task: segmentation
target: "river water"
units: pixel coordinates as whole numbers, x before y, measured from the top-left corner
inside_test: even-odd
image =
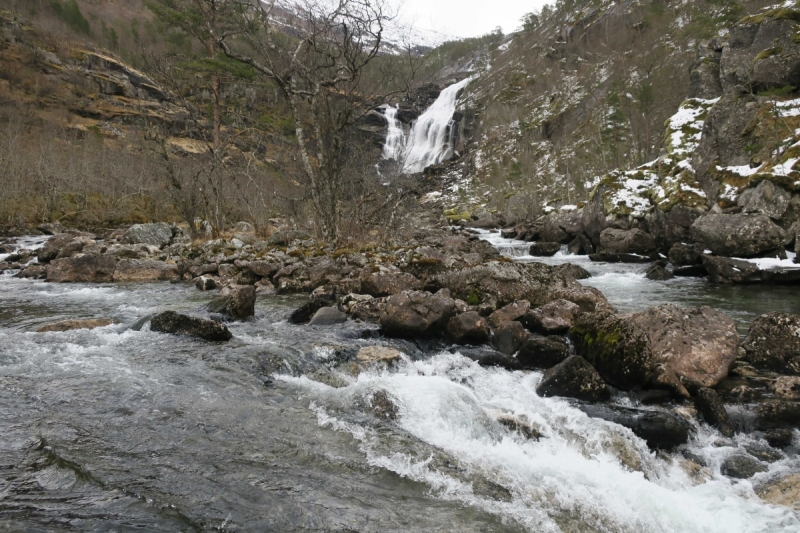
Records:
[[[148,531],[553,532],[795,532],[800,530],[800,513],[760,502],[753,485],[800,468],[796,448],[749,481],[734,481],[719,475],[720,462],[758,439],[743,434],[729,440],[703,425],[686,448],[709,466],[690,476],[679,454],[655,454],[626,428],[585,416],[567,400],[538,397],[534,391],[541,374],[480,367],[457,348],[383,339],[372,325],[351,323],[329,328],[290,325],[286,319],[304,298],[272,296],[258,300],[255,320],[229,325],[235,339],[222,345],[151,332],[141,318],[168,309],[197,314],[212,296],[185,285],[157,284],[110,285],[52,284],[0,276],[0,531]],[[742,324],[763,308],[795,310],[787,289],[757,293],[721,291],[691,280],[656,287],[641,278],[636,267],[583,265],[599,275],[591,280],[622,310],[669,301],[708,303],[736,312]],[[360,347],[377,344],[401,350],[407,358],[393,369],[373,368],[354,376],[347,363]],[[112,318],[118,323],[104,328],[57,333],[34,333],[38,326],[70,318]],[[539,441],[528,440],[495,421],[500,413],[525,420],[544,435]],[[396,420],[378,417],[370,406],[374,393],[381,391],[398,407]]]

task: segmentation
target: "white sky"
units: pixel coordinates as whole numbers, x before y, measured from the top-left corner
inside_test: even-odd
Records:
[[[402,4],[400,13],[402,18],[410,22],[419,29],[433,30],[454,37],[471,37],[478,36],[491,32],[498,26],[502,27],[504,33],[510,33],[520,26],[520,21],[524,14],[540,9],[545,3],[552,3],[552,0],[399,0]]]

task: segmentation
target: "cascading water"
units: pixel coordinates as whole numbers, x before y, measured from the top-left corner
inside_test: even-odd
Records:
[[[399,123],[392,125],[396,118],[396,109],[386,108],[386,117],[389,124],[389,130],[384,148],[384,158],[396,160],[401,163],[404,173],[409,174],[421,172],[428,167],[442,162],[452,157],[454,153],[455,135],[455,124],[453,119],[459,94],[472,78],[467,78],[443,90],[437,99],[415,122],[407,140]],[[403,141],[404,146],[398,142]]]

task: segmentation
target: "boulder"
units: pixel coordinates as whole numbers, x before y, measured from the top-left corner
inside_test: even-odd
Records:
[[[550,291],[548,300],[538,305],[545,305],[551,301],[560,300],[565,300],[577,304],[583,312],[592,312],[602,309],[613,309],[601,291],[594,287],[584,286],[578,283],[574,283],[569,286],[562,288],[555,288]]]
[[[580,306],[567,300],[558,299],[551,302],[543,306],[527,312],[521,322],[530,330],[543,335],[553,335],[566,333],[572,325],[575,319],[581,311]]]
[[[39,333],[50,332],[62,332],[81,329],[92,329],[104,327],[114,324],[116,322],[111,319],[90,319],[86,320],[69,320],[46,325],[41,327],[35,331]]]
[[[800,511],[800,474],[789,474],[769,481],[759,486],[755,489],[760,498],[766,502],[775,505],[781,505]]]
[[[403,354],[397,350],[388,347],[380,346],[368,346],[360,349],[356,356],[357,361],[362,364],[376,364],[378,363],[389,364],[396,361],[402,360]]]
[[[255,314],[255,310],[256,292],[254,286],[236,286],[231,288],[224,294],[222,294],[211,301],[208,306],[209,311],[213,313],[220,313],[234,319],[245,319]]]
[[[314,314],[309,323],[310,326],[326,326],[338,324],[346,322],[348,316],[335,307],[322,307]]]
[[[601,232],[599,237],[602,251],[608,253],[648,255],[656,250],[656,244],[652,237],[647,233],[639,229],[624,230],[611,228],[607,228]]]
[[[662,411],[601,405],[582,404],[577,407],[591,417],[603,419],[627,427],[636,435],[644,440],[651,449],[669,450],[688,442],[690,431],[690,426],[685,420],[673,414]]]
[[[583,234],[579,234],[574,240],[569,243],[567,249],[570,254],[577,255],[587,255],[595,253],[595,247],[587,236]]]
[[[200,276],[197,280],[195,285],[198,290],[205,291],[213,290],[217,288],[216,282],[213,278],[205,276]]]
[[[340,299],[339,304],[340,309],[350,315],[354,320],[371,321],[378,321],[382,312],[384,311],[386,303],[386,298],[374,298],[368,295],[348,294]]]
[[[488,320],[489,324],[492,328],[496,328],[505,322],[518,320],[528,312],[530,308],[530,303],[525,300],[521,300],[507,305],[491,314]]]
[[[390,420],[396,420],[399,413],[399,409],[395,403],[385,391],[382,390],[374,393],[369,402],[369,406],[373,413],[379,418]]]
[[[772,219],[777,220],[781,219],[786,211],[792,198],[791,193],[773,183],[772,181],[764,180],[759,183],[757,187],[745,190],[739,197],[737,202],[744,213],[754,213],[767,216]]]
[[[113,277],[113,282],[134,282],[165,281],[170,280],[176,277],[178,272],[177,265],[161,261],[128,259],[122,259],[117,262],[115,271]]]
[[[745,359],[756,368],[790,374],[800,375],[800,316],[783,312],[775,312],[757,317],[751,326],[747,336],[742,345],[745,353]]]
[[[659,281],[664,281],[668,280],[673,279],[673,275],[661,262],[655,262],[649,266],[646,272],[646,278],[650,280]]]
[[[724,460],[721,466],[721,473],[726,476],[737,479],[748,479],[758,473],[767,471],[768,467],[758,460],[748,455],[741,454],[737,454],[731,456]]]
[[[753,257],[765,252],[780,248],[782,241],[782,233],[780,228],[771,221],[769,217],[762,215],[738,214],[709,214],[697,219],[691,227],[691,234],[696,243],[718,256],[735,257]]]
[[[450,319],[447,326],[447,332],[456,344],[464,344],[479,345],[488,342],[490,332],[487,320],[474,310],[459,314]]]
[[[47,269],[48,268],[44,265],[35,264],[27,267],[14,277],[28,279],[42,279],[46,278]]]
[[[304,231],[298,230],[281,230],[274,233],[269,237],[268,242],[270,245],[277,246],[285,246],[296,240],[306,240],[310,238],[310,234]]]
[[[290,323],[298,325],[301,324],[305,324],[309,322],[319,309],[326,306],[325,302],[318,300],[311,300],[292,312],[288,320]]]
[[[422,291],[405,291],[387,298],[383,312],[380,317],[380,323],[383,331],[386,335],[396,337],[422,337],[436,335],[443,331],[456,311],[455,301],[442,291],[433,294]]]
[[[162,248],[170,243],[173,237],[173,229],[168,223],[150,223],[148,224],[137,224],[130,227],[125,233],[122,238],[122,243],[133,244],[148,244],[160,248]]]
[[[763,436],[767,443],[774,448],[779,448],[781,449],[790,447],[793,442],[793,430],[786,428],[775,428],[769,429],[763,432]]]
[[[800,376],[780,376],[773,381],[770,385],[770,388],[773,392],[776,398],[789,400],[800,401]]]
[[[280,263],[263,261],[252,261],[247,264],[248,270],[254,274],[262,278],[270,278],[278,272],[281,267]]]
[[[529,254],[532,256],[549,257],[554,255],[561,250],[561,244],[557,242],[549,242],[539,241],[532,244],[529,249]]]
[[[600,253],[590,254],[589,259],[594,262],[621,263],[629,263],[633,264],[640,263],[647,263],[651,262],[653,258],[649,255],[643,255],[620,253],[602,252]]]
[[[66,246],[75,238],[74,234],[61,233],[53,236],[37,251],[37,258],[40,263],[47,263],[55,259],[56,259],[62,248]]]
[[[592,277],[591,273],[581,266],[571,263],[564,264],[558,265],[555,268],[555,272],[560,275],[569,280],[581,280],[588,279]]]
[[[675,243],[670,249],[668,255],[669,261],[675,266],[683,266],[698,265],[702,263],[701,258],[701,253],[696,250],[695,246],[683,243]]]
[[[405,291],[411,291],[420,289],[423,283],[413,275],[409,273],[396,272],[390,273],[374,272],[362,281],[361,292],[376,297],[387,297]]]
[[[492,340],[492,344],[498,351],[507,355],[512,355],[517,352],[529,337],[530,335],[521,323],[516,321],[506,321],[499,325],[495,331]]]
[[[674,268],[672,272],[673,276],[678,277],[703,277],[708,275],[708,272],[705,267],[701,264],[702,265],[693,265],[678,267]]]
[[[784,400],[767,400],[758,404],[754,410],[756,427],[763,430],[779,428],[785,428],[800,429],[800,402]]]
[[[82,282],[105,283],[112,282],[117,263],[117,258],[103,255],[78,255],[70,258],[54,259],[47,267],[46,281],[51,282]]]
[[[701,255],[704,270],[708,275],[711,282],[725,284],[743,284],[760,283],[762,280],[762,272],[756,264],[747,261],[707,255]]]
[[[151,330],[158,332],[192,336],[211,341],[226,341],[231,339],[232,335],[225,325],[214,321],[179,314],[173,311],[168,311],[152,317],[151,324]]]
[[[696,408],[703,418],[708,424],[717,428],[723,436],[732,437],[734,433],[729,416],[724,406],[722,401],[714,390],[706,387],[701,387],[695,394],[694,401]]]
[[[59,252],[57,258],[63,258],[72,256],[83,251],[84,247],[96,244],[95,240],[85,236],[78,236],[73,239],[62,248]]]
[[[536,388],[537,394],[544,397],[555,396],[563,396],[590,402],[604,401],[610,398],[610,393],[604,381],[593,367],[580,356],[572,356],[546,371]]]
[[[563,337],[546,337],[539,335],[531,335],[523,344],[517,353],[516,357],[523,369],[548,369],[564,361],[569,355],[569,348]]]

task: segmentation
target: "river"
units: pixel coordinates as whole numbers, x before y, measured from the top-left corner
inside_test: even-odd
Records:
[[[685,450],[709,465],[701,473],[688,473],[680,454],[655,454],[626,428],[587,416],[566,400],[538,397],[534,390],[541,374],[480,367],[459,348],[381,338],[375,325],[353,323],[329,328],[290,325],[286,317],[305,300],[291,295],[260,298],[254,320],[229,324],[235,339],[223,345],[151,332],[143,318],[166,309],[198,314],[212,296],[188,286],[167,284],[63,285],[15,279],[8,274],[0,276],[0,531],[132,531],[549,532],[795,532],[800,530],[800,512],[763,504],[752,489],[759,482],[800,468],[796,448],[749,481],[730,480],[718,473],[721,461],[759,439],[743,434],[729,440],[702,424]],[[643,278],[641,266],[581,264],[596,276],[586,282],[600,288],[620,310],[631,311],[659,303],[710,304],[732,314],[742,327],[758,313],[774,310],[800,311],[794,289],[717,288],[698,280],[651,282]],[[393,369],[372,369],[355,376],[344,363],[361,347],[376,344],[397,348],[407,357]],[[34,333],[40,325],[73,318],[112,318],[118,323],[104,328],[56,333]],[[539,441],[528,440],[495,421],[500,412],[526,420],[544,435]],[[368,406],[380,390],[398,407],[396,420],[381,418]],[[519,244],[486,234],[502,251],[526,260]],[[28,239],[21,246],[37,246],[42,240]],[[621,396],[613,401],[628,405],[631,401]]]

